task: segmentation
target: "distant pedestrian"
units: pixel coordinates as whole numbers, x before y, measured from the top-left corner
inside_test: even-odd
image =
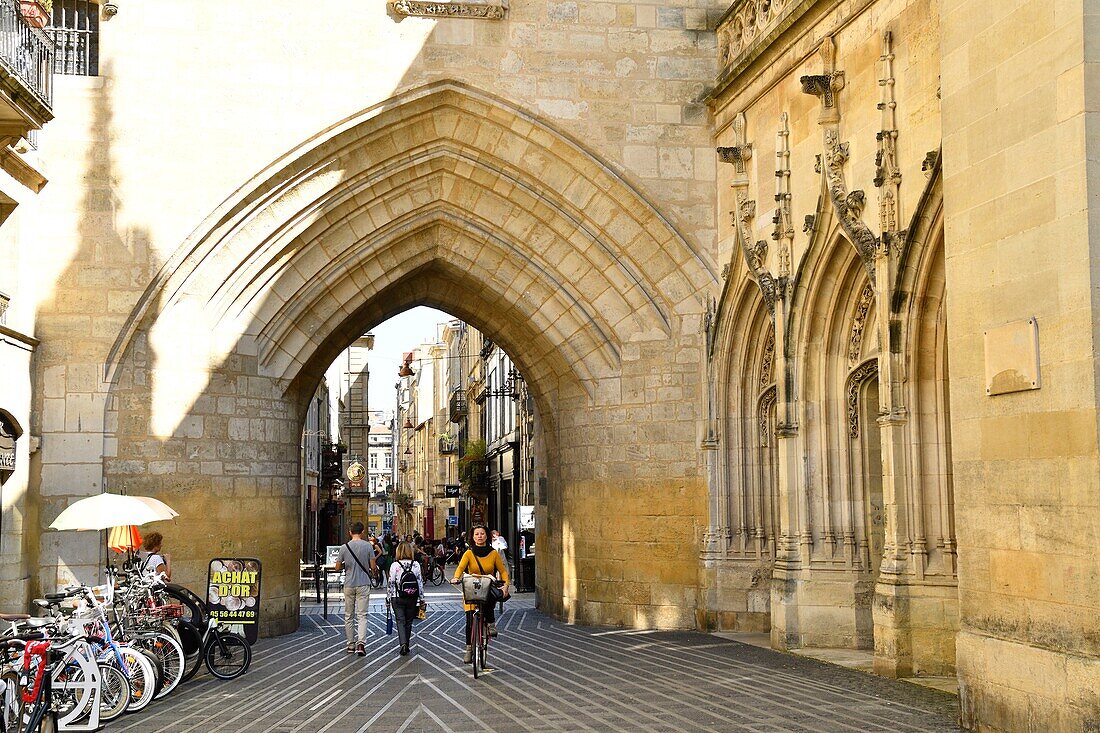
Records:
[[[507,553],[508,545],[507,541],[499,531],[494,529],[491,533],[492,537],[490,545],[499,552],[502,558],[507,558]]]
[[[346,651],[365,657],[365,645],[367,630],[367,618],[372,573],[377,570],[377,566],[373,546],[361,537],[365,526],[360,522],[354,522],[350,528],[351,539],[341,547],[335,567],[337,572],[344,571],[345,629],[347,642]]]
[[[416,562],[414,545],[409,541],[397,546],[395,562],[391,565],[388,582],[388,598],[393,611],[398,633],[399,647],[399,655],[408,655],[411,636],[412,623],[424,598],[423,579],[420,564]]]

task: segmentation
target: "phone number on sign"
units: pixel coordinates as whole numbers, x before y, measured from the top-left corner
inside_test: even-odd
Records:
[[[220,620],[238,623],[255,623],[256,614],[256,610],[243,610],[231,611],[213,610],[210,615]]]

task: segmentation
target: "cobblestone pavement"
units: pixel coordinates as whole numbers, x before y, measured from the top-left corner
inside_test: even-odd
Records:
[[[500,635],[490,646],[490,671],[474,680],[469,667],[460,664],[464,618],[454,596],[432,594],[428,619],[414,627],[412,654],[398,656],[396,634],[387,637],[382,604],[372,604],[367,658],[345,654],[342,617],[332,614],[325,620],[318,610],[303,615],[301,629],[295,634],[258,642],[251,670],[237,681],[221,682],[204,673],[169,697],[145,711],[109,724],[109,732],[316,731],[472,732],[643,731],[871,732],[956,731],[954,696],[700,633],[635,631],[563,625],[531,608],[530,596],[519,596],[499,621]]]

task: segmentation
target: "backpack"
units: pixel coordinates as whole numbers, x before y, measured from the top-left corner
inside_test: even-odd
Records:
[[[397,588],[397,594],[400,599],[413,600],[419,598],[419,585],[415,574],[412,570],[412,561],[408,565],[398,562],[403,569],[398,581]]]

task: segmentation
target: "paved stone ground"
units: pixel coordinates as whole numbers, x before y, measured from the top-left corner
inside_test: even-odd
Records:
[[[485,732],[630,731],[749,731],[777,733],[858,731],[921,732],[959,731],[954,723],[957,700],[950,695],[704,634],[685,632],[646,632],[562,625],[532,608],[531,596],[519,596],[499,622],[500,634],[490,648],[491,669],[475,681],[468,666],[460,664],[464,618],[454,596],[433,591],[428,619],[415,627],[412,654],[399,657],[395,635],[385,636],[385,617],[380,603],[372,604],[367,658],[345,655],[342,617],[309,609],[297,634],[258,642],[251,670],[237,681],[221,682],[203,673],[168,698],[107,726],[110,732],[304,731]]]

